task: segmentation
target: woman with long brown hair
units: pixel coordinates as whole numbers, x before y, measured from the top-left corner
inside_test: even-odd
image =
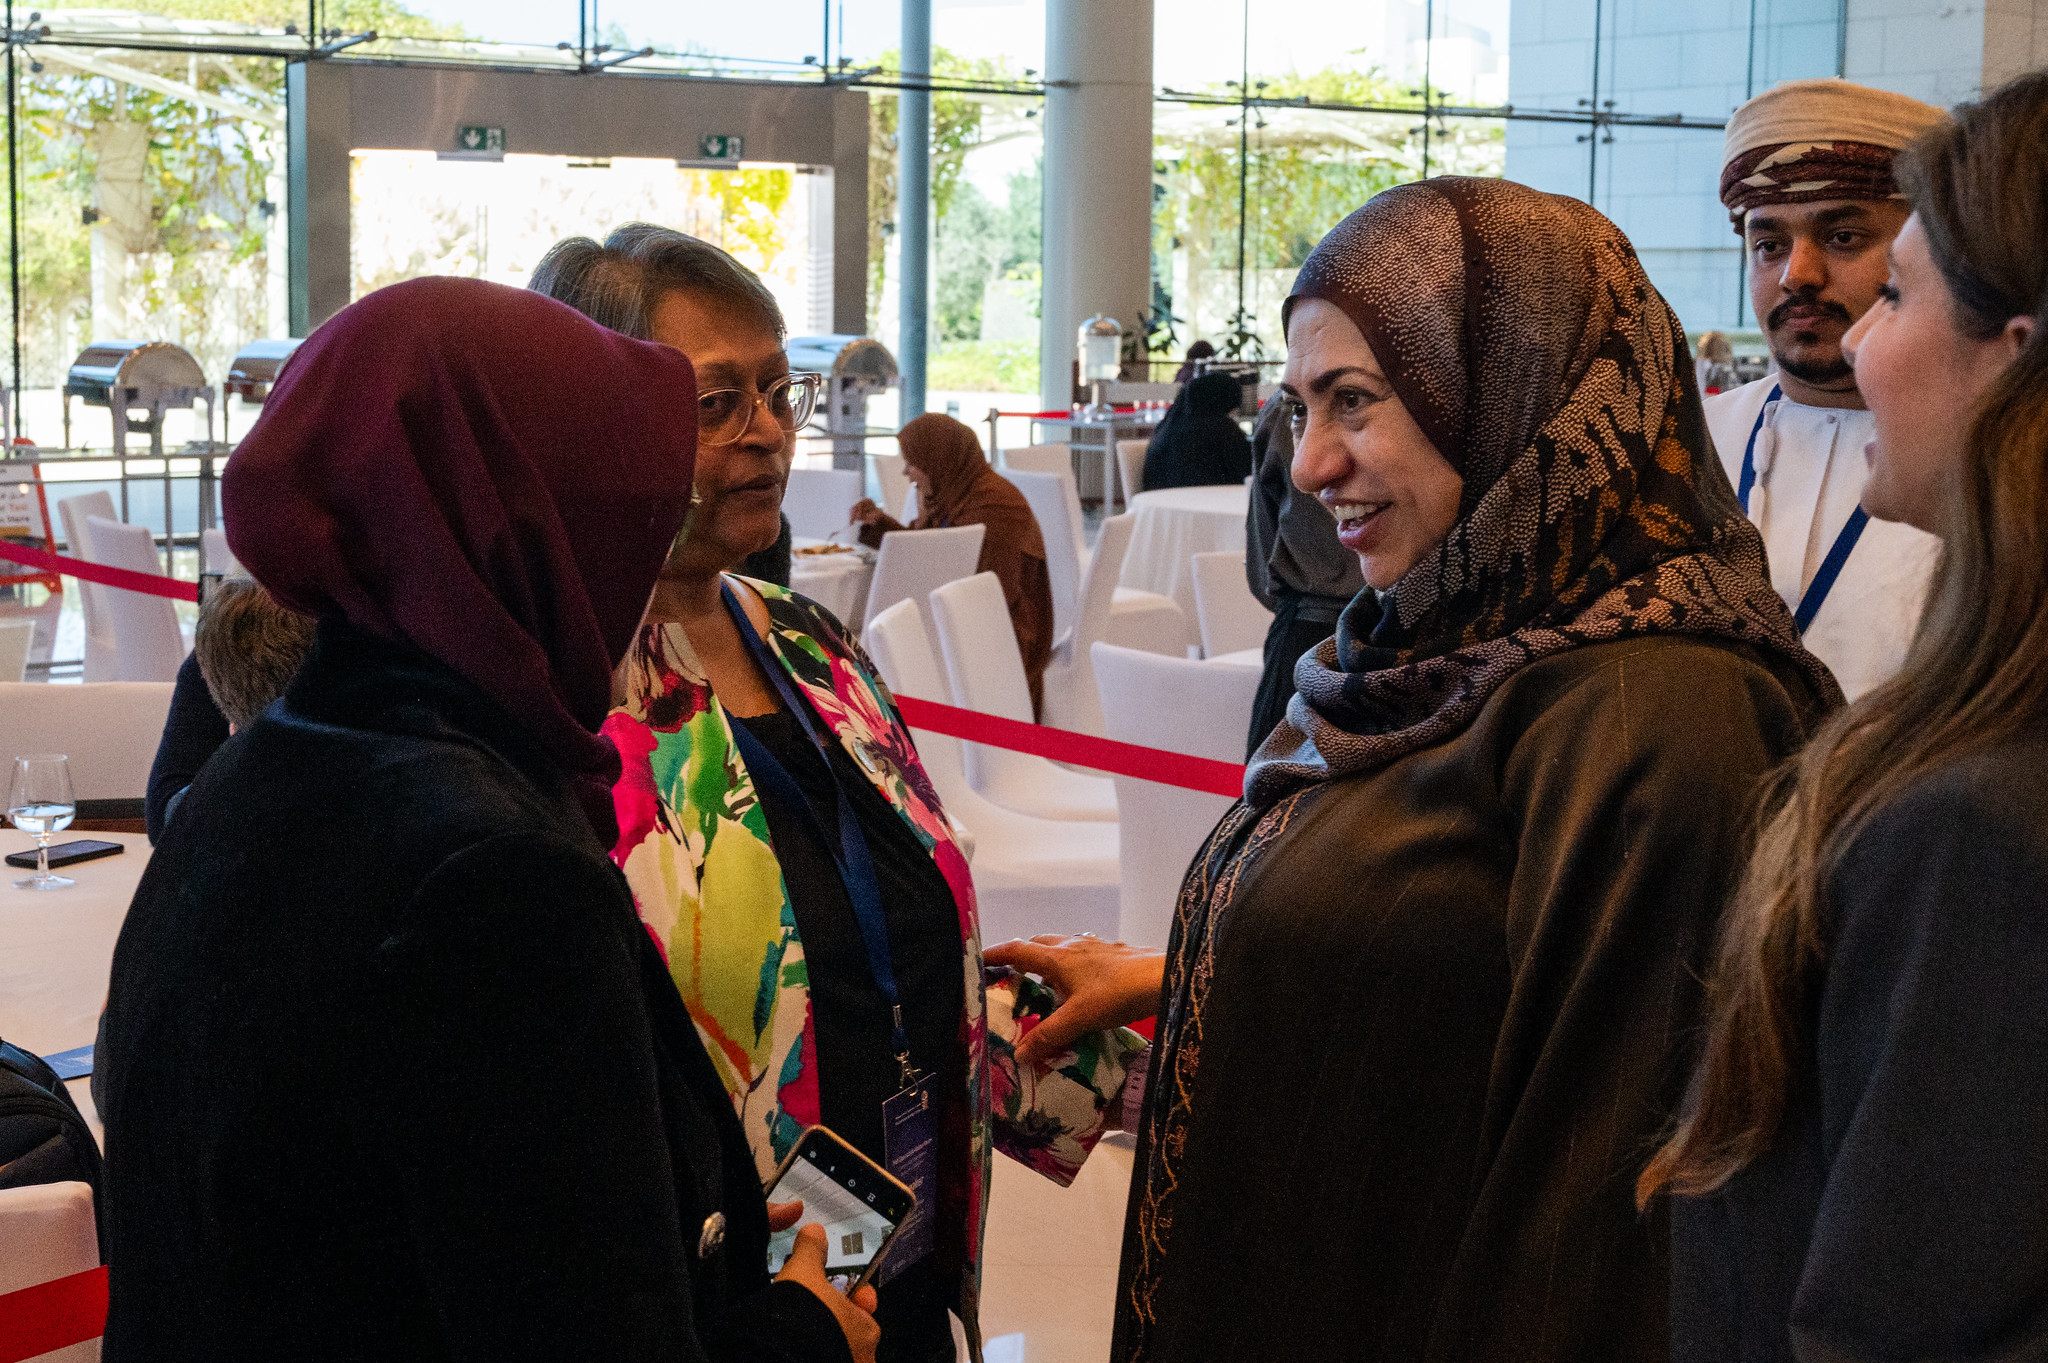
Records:
[[[1945,547],[1924,618],[1902,673],[1833,718],[1776,782],[1763,835],[1730,918],[1710,988],[1711,1025],[1681,1123],[1639,1180],[1639,1197],[1679,1193],[1673,1216],[1673,1344],[1677,1360],[2011,1359],[2048,1357],[2048,334],[2039,324],[2048,305],[2048,71],[2011,82],[1923,137],[1900,168],[1915,211],[1893,246],[1888,288],[1843,343],[1877,422],[1864,508],[1939,535]]]

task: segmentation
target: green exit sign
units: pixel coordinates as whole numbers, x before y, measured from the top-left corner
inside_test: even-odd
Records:
[[[700,152],[705,159],[739,162],[743,156],[744,140],[742,136],[729,134],[705,134],[700,139]]]
[[[463,125],[458,128],[457,149],[462,152],[501,155],[507,150],[504,128],[475,125]]]

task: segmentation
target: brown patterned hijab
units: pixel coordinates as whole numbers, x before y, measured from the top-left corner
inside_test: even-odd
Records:
[[[1838,705],[1841,693],[1822,663],[1804,649],[1788,611],[1767,580],[1761,538],[1743,515],[1709,440],[1683,333],[1620,230],[1589,205],[1501,180],[1446,177],[1386,190],[1337,226],[1303,264],[1291,299],[1327,299],[1357,324],[1416,423],[1465,480],[1459,518],[1443,542],[1408,571],[1378,602],[1353,602],[1331,638],[1297,664],[1297,698],[1247,770],[1246,801],[1260,810],[1311,784],[1373,770],[1462,731],[1496,688],[1521,667],[1568,648],[1654,633],[1730,638],[1788,658],[1811,679],[1817,700]]]

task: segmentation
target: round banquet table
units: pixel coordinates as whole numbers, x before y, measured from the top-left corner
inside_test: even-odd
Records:
[[[120,842],[124,853],[57,869],[78,883],[55,892],[16,889],[13,882],[31,873],[7,865],[0,879],[0,1037],[40,1056],[93,1044],[106,995],[115,941],[151,851],[145,835],[70,831],[53,836],[52,844],[85,839]],[[68,1082],[70,1092],[98,1136],[101,1131],[85,1077]],[[0,828],[0,855],[33,848],[35,839],[11,827]]]
[[[861,628],[868,591],[873,575],[873,562],[863,553],[846,552],[825,554],[793,554],[790,587],[828,609],[856,636]],[[825,541],[798,538],[795,547],[819,544]]]
[[[1197,616],[1190,557],[1196,553],[1245,550],[1249,487],[1242,483],[1165,489],[1141,493],[1130,499],[1129,511],[1136,518],[1118,585],[1167,595],[1178,603],[1192,628]]]

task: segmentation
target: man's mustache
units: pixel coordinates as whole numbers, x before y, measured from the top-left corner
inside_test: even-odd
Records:
[[[1854,320],[1846,307],[1837,302],[1812,296],[1800,295],[1786,300],[1774,308],[1767,319],[1766,326],[1768,330],[1777,330],[1784,324],[1787,312],[1795,308],[1805,308],[1815,310],[1826,316],[1847,324],[1852,324]]]

